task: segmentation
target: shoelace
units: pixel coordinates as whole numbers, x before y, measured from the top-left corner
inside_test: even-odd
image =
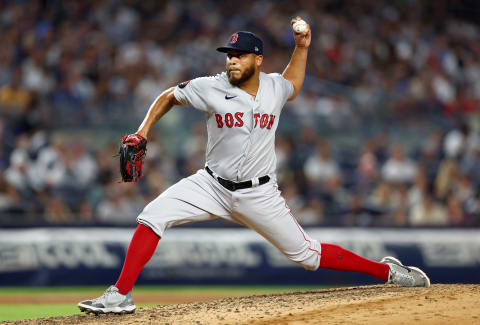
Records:
[[[107,297],[116,293],[117,293],[117,289],[116,291],[113,287],[109,287],[104,293],[103,295],[97,298],[93,299],[93,301],[94,303],[99,301],[103,299],[107,300],[106,299]]]

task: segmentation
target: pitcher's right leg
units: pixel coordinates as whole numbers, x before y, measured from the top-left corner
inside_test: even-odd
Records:
[[[101,297],[80,302],[78,306],[82,312],[93,313],[133,313],[136,309],[131,295],[131,291],[141,271],[153,255],[160,239],[166,229],[175,225],[188,222],[209,220],[221,216],[227,219],[231,219],[227,211],[221,203],[221,197],[217,198],[215,191],[211,191],[209,183],[210,179],[198,173],[173,185],[158,197],[147,205],[137,219],[138,225],[130,243],[120,277],[114,286],[110,286]]]
[[[131,291],[144,266],[146,265],[153,255],[160,239],[159,233],[163,234],[166,228],[171,226],[175,223],[181,223],[189,221],[195,221],[208,220],[216,217],[207,212],[185,202],[172,199],[160,198],[160,197],[153,201],[160,207],[164,206],[163,210],[155,211],[153,219],[144,214],[149,209],[145,208],[143,213],[138,218],[139,224],[133,236],[128,249],[121,273],[115,285],[108,288],[102,296],[96,299],[83,301],[78,304],[79,310],[89,313],[133,313],[136,309],[131,295]],[[155,231],[150,227],[154,227]]]

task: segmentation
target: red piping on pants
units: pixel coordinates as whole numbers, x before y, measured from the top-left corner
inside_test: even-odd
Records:
[[[305,241],[309,243],[309,246],[311,245],[311,241],[307,239],[304,233],[298,223],[294,216],[292,215],[291,210],[288,206],[285,199],[280,195],[285,202],[285,206],[288,210],[290,215],[294,221],[297,226],[297,227],[302,234],[303,237]],[[309,247],[309,250],[313,251],[319,255],[321,258],[321,253],[318,251]]]

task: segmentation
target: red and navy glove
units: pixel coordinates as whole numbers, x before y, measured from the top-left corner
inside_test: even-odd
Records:
[[[143,160],[146,154],[146,150],[147,140],[139,134],[129,134],[131,135],[122,136],[122,144],[119,151],[120,161],[120,170],[123,182],[137,182],[138,179],[142,177],[142,170]]]

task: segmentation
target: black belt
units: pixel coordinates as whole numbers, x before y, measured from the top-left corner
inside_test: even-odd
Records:
[[[216,177],[212,171],[207,165],[205,168],[208,173],[222,185],[222,186],[231,191],[235,191],[241,189],[251,188],[253,186],[253,182],[251,180],[237,183],[229,180],[224,179],[220,177]],[[259,184],[257,185],[262,185],[270,181],[270,177],[267,175],[264,176],[258,178]]]

